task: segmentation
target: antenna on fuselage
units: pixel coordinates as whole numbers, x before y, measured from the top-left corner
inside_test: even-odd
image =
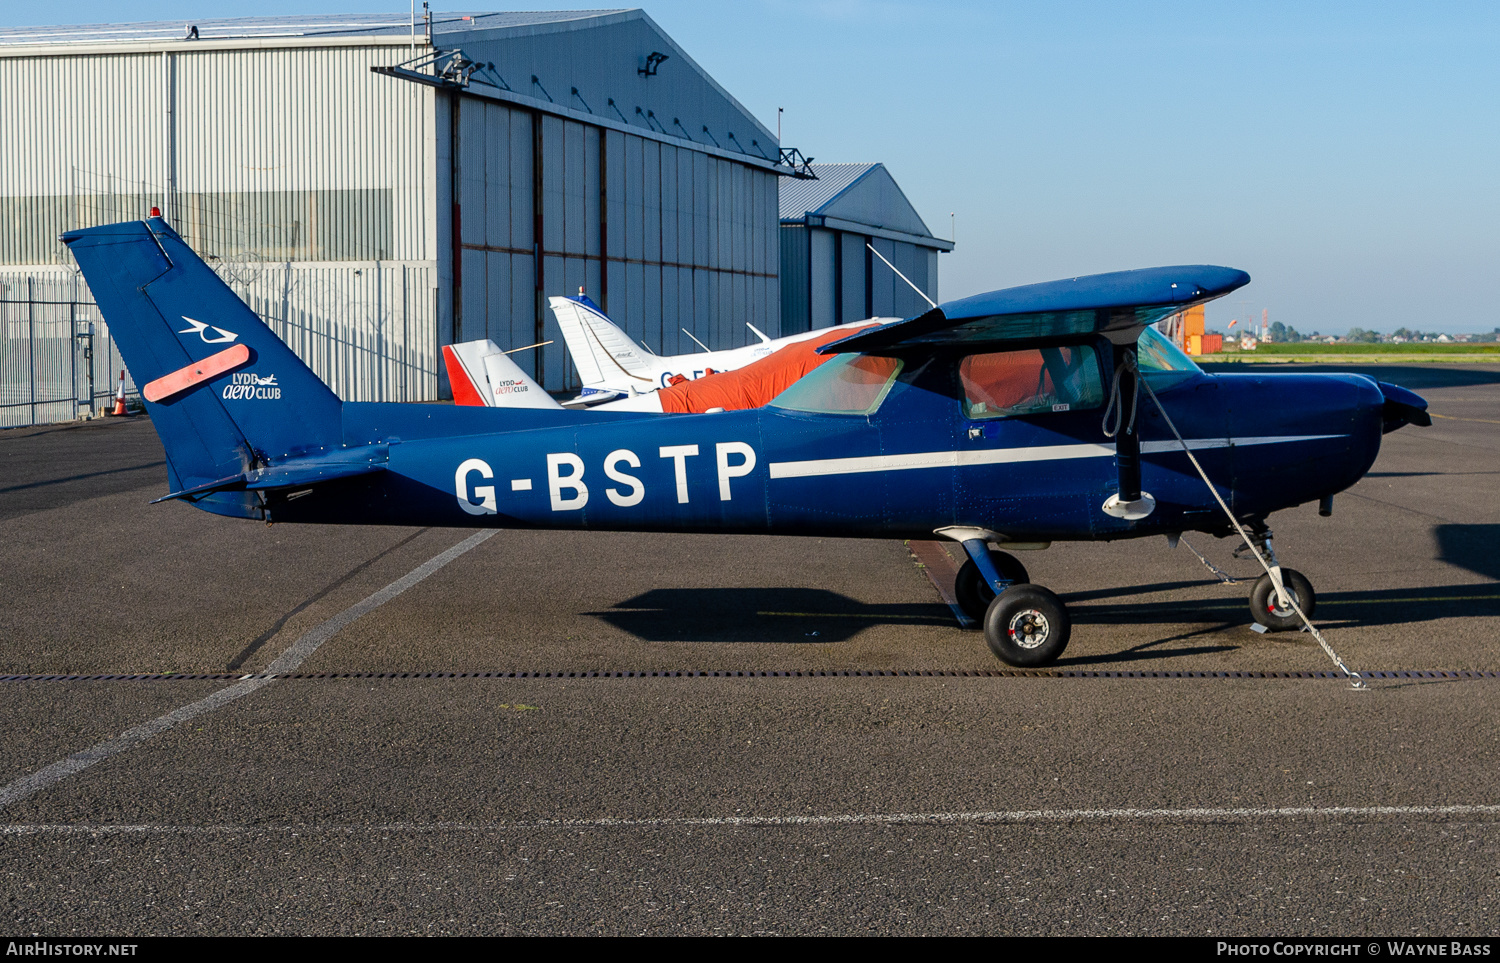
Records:
[[[693,341],[706,352],[710,352],[710,349],[700,341],[687,329],[684,327],[680,329]]]
[[[898,269],[877,250],[871,244],[867,242],[866,247],[873,253],[904,281],[921,297],[933,308],[937,308],[937,303],[933,300]]]
[[[504,354],[512,354],[552,344],[554,340],[548,340],[543,342],[533,344],[517,348],[509,349],[502,352]]]

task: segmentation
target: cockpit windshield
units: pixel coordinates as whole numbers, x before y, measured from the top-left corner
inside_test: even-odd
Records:
[[[1202,371],[1189,356],[1153,327],[1146,327],[1140,337],[1138,344],[1138,361],[1142,374],[1155,380],[1171,380]]]
[[[902,362],[894,358],[849,353],[838,355],[808,373],[791,385],[770,402],[772,406],[799,411],[867,415],[873,413],[879,406],[902,368]]]

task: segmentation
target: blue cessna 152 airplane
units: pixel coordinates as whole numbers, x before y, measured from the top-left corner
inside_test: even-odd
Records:
[[[64,235],[137,382],[166,451],[171,494],[214,514],[280,522],[746,533],[957,540],[968,553],[955,593],[999,658],[1018,667],[1045,664],[1063,652],[1071,627],[1059,597],[1030,580],[1004,545],[1234,531],[1189,461],[1189,447],[1228,508],[1271,561],[1251,595],[1252,617],[1273,630],[1298,625],[1286,592],[1310,615],[1316,598],[1304,577],[1274,561],[1266,518],[1276,510],[1330,498],[1362,477],[1376,458],[1382,434],[1408,423],[1430,424],[1423,398],[1354,374],[1207,375],[1148,326],[1168,315],[1233,291],[1250,280],[1244,272],[1210,265],[1152,268],[1024,286],[945,303],[917,317],[871,328],[819,349],[833,356],[762,407],[698,415],[342,402],[202,261],[162,219],[79,229]],[[1141,380],[1160,408],[1138,399]]]

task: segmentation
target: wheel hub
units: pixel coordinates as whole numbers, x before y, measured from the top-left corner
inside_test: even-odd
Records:
[[[1010,640],[1023,649],[1033,649],[1045,644],[1051,632],[1050,623],[1043,613],[1035,609],[1026,609],[1015,614],[1008,623],[1007,630]]]
[[[1268,612],[1277,617],[1287,617],[1292,615],[1294,611],[1290,605],[1281,606],[1278,595],[1273,590],[1266,607]],[[1288,598],[1299,603],[1301,601],[1291,589],[1287,587],[1286,591]]]

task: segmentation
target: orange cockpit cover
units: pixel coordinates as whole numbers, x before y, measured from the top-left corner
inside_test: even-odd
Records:
[[[822,335],[782,347],[771,354],[739,369],[717,373],[661,389],[658,393],[663,413],[701,413],[711,409],[738,410],[760,407],[768,403],[793,383],[834,356],[816,354],[817,348],[875,325],[846,325],[833,329]]]

